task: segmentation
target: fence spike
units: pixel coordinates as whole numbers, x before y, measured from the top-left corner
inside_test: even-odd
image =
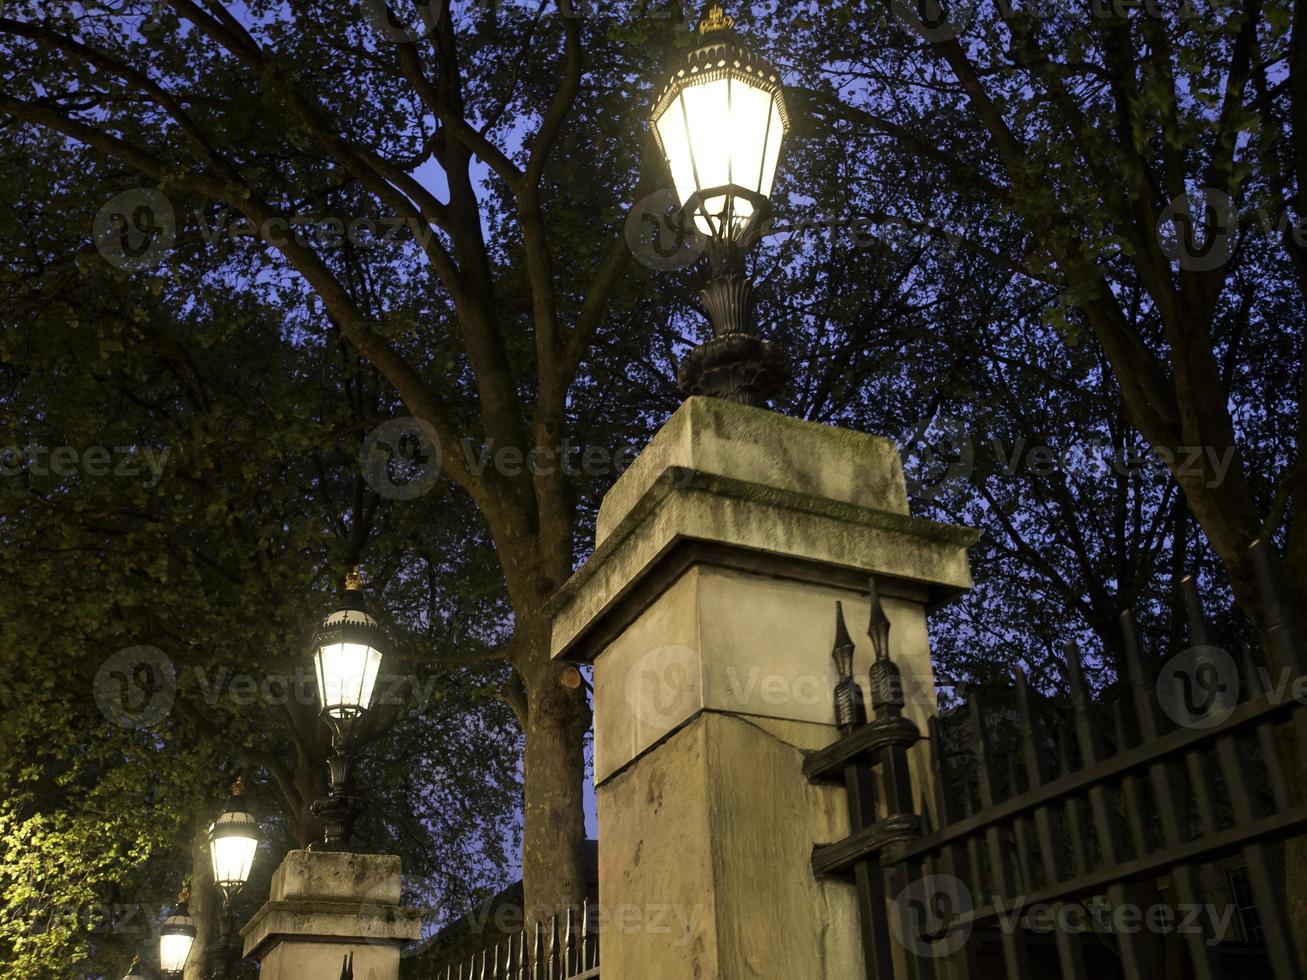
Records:
[[[532,980],[543,980],[544,962],[544,937],[543,924],[537,920],[535,924],[531,969]]]
[[[590,968],[589,957],[590,909],[589,897],[583,900],[582,913],[580,949],[580,969],[584,971]]]
[[[576,964],[577,941],[575,927],[575,907],[569,905],[566,911],[566,915],[563,964],[565,975],[569,974]]]
[[[1195,578],[1191,575],[1185,575],[1180,579],[1179,588],[1185,609],[1188,626],[1188,635],[1190,646],[1217,646],[1215,634],[1205,615]]]
[[[1304,672],[1303,645],[1293,612],[1293,606],[1284,584],[1284,576],[1279,556],[1270,542],[1260,538],[1250,545],[1246,554],[1252,566],[1258,594],[1265,618],[1264,635],[1267,647],[1268,664],[1274,669],[1291,669],[1296,675]]]
[[[561,974],[559,959],[560,950],[559,933],[559,919],[557,913],[551,916],[550,927],[548,961],[548,971],[550,980],[558,980]]]
[[[865,704],[861,690],[853,675],[854,643],[848,632],[841,602],[837,600],[835,604],[836,609],[835,638],[831,655],[835,662],[839,678],[834,689],[836,724],[841,732],[847,734],[867,721]]]

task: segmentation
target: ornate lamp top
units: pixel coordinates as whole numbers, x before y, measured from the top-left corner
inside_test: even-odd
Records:
[[[701,35],[720,30],[728,30],[734,27],[735,23],[734,18],[726,14],[722,3],[711,3],[698,25],[698,30]]]
[[[358,591],[362,589],[362,580],[361,571],[359,566],[354,566],[350,572],[346,575],[345,584],[346,591]]]

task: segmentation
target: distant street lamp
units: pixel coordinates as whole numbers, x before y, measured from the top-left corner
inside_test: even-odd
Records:
[[[231,977],[238,952],[233,941],[235,914],[231,903],[248,880],[261,836],[257,821],[245,803],[243,778],[238,778],[232,788],[232,793],[223,811],[209,828],[208,836],[214,884],[221,892],[223,899],[219,939],[210,961],[209,976],[214,980]]]
[[[361,804],[350,792],[353,744],[351,736],[356,724],[370,706],[382,659],[387,646],[384,631],[368,611],[362,592],[361,575],[356,567],[347,577],[338,607],[325,617],[314,638],[314,659],[321,713],[332,733],[331,788],[328,797],[313,803],[312,812],[324,822],[324,849],[347,849],[353,825]]]
[[[788,373],[783,353],[773,344],[753,334],[753,289],[745,271],[745,255],[766,217],[781,147],[790,122],[777,70],[745,47],[733,31],[734,23],[719,3],[711,3],[698,28],[702,39],[667,83],[653,108],[653,133],[670,169],[683,213],[710,240],[711,279],[700,295],[713,326],[713,338],[695,348],[679,366],[679,383],[684,394],[705,394],[754,405],[762,405],[783,385]]]
[[[146,980],[145,974],[141,971],[139,954],[134,957],[129,967],[129,971],[121,980]]]
[[[176,977],[182,974],[197,934],[196,922],[189,912],[188,900],[189,896],[188,891],[183,891],[170,916],[164,920],[160,929],[160,969],[164,974]]]

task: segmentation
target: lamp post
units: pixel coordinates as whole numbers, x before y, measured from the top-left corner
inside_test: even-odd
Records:
[[[713,338],[693,349],[678,368],[678,381],[684,395],[705,394],[753,405],[762,405],[781,387],[789,373],[781,350],[753,332],[753,289],[745,268],[745,254],[769,212],[769,200],[781,147],[790,122],[777,70],[747,48],[733,31],[734,21],[714,1],[697,27],[702,39],[668,81],[654,106],[652,117],[655,138],[668,163],[685,220],[689,218],[708,239],[711,277],[700,295],[712,325]]]
[[[351,794],[352,737],[359,720],[369,708],[386,644],[385,633],[369,612],[363,595],[360,571],[356,568],[348,575],[337,607],[325,617],[314,638],[314,658],[321,715],[331,730],[330,791],[327,797],[314,803],[311,811],[320,818],[324,827],[323,849],[347,850],[354,822],[362,803]]]
[[[160,969],[166,975],[173,977],[180,977],[184,969],[197,934],[195,919],[190,915],[188,903],[189,893],[183,890],[171,914],[162,924],[159,937],[160,955]]]
[[[223,811],[209,828],[208,836],[214,884],[222,894],[223,902],[218,943],[211,956],[208,973],[211,980],[231,978],[238,951],[233,941],[235,918],[232,902],[249,878],[253,862],[261,837],[257,821],[245,803],[243,778],[238,778],[232,788],[232,792]]]

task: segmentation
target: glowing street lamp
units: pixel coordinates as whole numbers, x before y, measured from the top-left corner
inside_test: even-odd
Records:
[[[162,924],[159,935],[160,953],[160,968],[164,974],[171,976],[180,976],[184,969],[197,934],[196,922],[190,914],[188,903],[189,893],[183,890],[171,914]]]
[[[701,297],[714,329],[712,339],[694,349],[679,367],[679,383],[684,394],[707,394],[749,404],[762,405],[783,383],[788,373],[783,355],[777,347],[753,334],[753,288],[746,275],[744,258],[767,214],[782,143],[790,122],[777,70],[744,46],[720,3],[711,3],[698,29],[702,39],[668,81],[653,108],[653,133],[670,169],[683,214],[709,239],[712,276]]]
[[[244,782],[239,777],[232,788],[232,793],[223,811],[209,828],[208,837],[214,883],[223,895],[223,911],[220,918],[220,935],[212,956],[209,974],[213,980],[229,977],[238,954],[233,940],[235,918],[232,903],[249,878],[254,858],[261,839],[258,823],[244,800]]]
[[[352,742],[351,734],[356,724],[369,708],[387,643],[384,631],[369,611],[363,595],[361,575],[356,567],[348,576],[338,606],[325,617],[314,638],[314,661],[321,714],[331,730],[333,754],[330,763],[331,790],[328,797],[313,804],[312,810],[323,821],[325,849],[345,849],[361,802],[350,794]]]

